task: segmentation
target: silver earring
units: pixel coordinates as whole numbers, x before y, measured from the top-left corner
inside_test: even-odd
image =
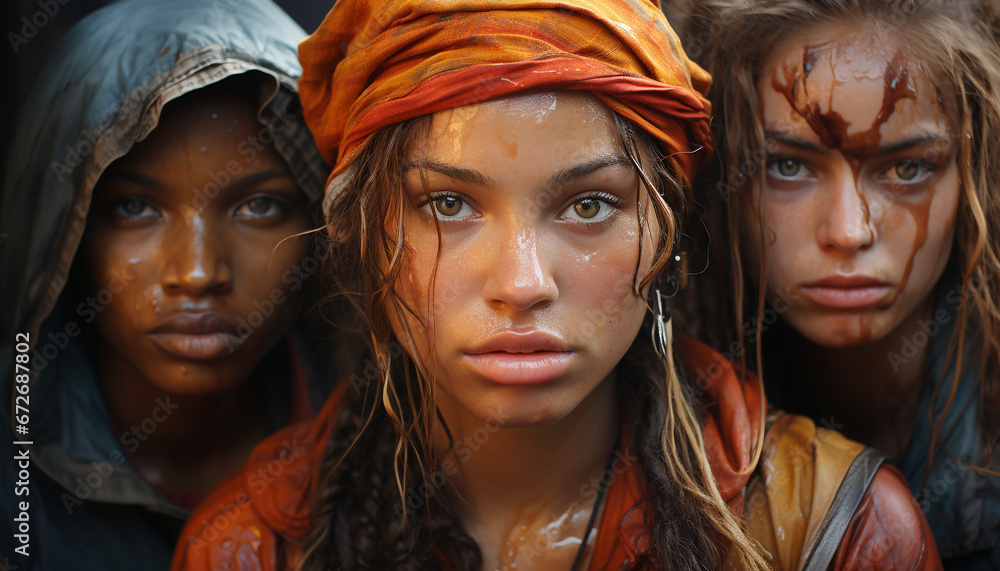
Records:
[[[655,350],[661,359],[667,359],[672,339],[672,330],[671,317],[668,310],[664,311],[663,297],[659,289],[656,290],[657,306],[657,310],[653,316],[653,325],[651,331],[652,343]]]

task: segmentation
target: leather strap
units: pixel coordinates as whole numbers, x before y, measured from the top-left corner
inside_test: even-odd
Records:
[[[829,568],[848,526],[877,470],[887,458],[875,449],[868,447],[858,454],[851,464],[821,524],[815,540],[809,548],[802,571],[825,571]]]

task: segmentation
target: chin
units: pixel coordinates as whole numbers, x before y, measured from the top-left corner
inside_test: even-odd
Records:
[[[885,337],[890,329],[884,326],[876,316],[854,314],[849,316],[841,316],[809,319],[790,323],[795,330],[815,344],[832,348],[841,347],[855,347],[878,341]]]
[[[220,371],[215,367],[207,366],[202,363],[186,363],[166,365],[154,371],[148,371],[146,376],[153,385],[166,392],[181,396],[207,396],[225,392],[238,385],[245,376],[234,376]]]
[[[561,420],[567,416],[575,407],[555,399],[550,395],[526,395],[517,391],[502,395],[496,395],[487,406],[463,406],[470,414],[485,423],[502,428],[525,428],[545,426]]]

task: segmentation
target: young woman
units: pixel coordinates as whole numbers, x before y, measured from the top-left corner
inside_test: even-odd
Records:
[[[742,377],[708,348],[685,338],[677,342],[688,383],[674,371],[669,325],[661,295],[685,184],[709,154],[708,110],[702,95],[709,78],[685,57],[657,5],[637,2],[394,2],[347,0],[340,2],[300,50],[304,111],[324,154],[335,166],[325,202],[332,236],[341,242],[332,265],[343,292],[367,322],[371,367],[340,385],[316,421],[283,431],[256,449],[243,474],[229,481],[195,513],[179,543],[174,569],[715,569],[728,562],[740,569],[765,569],[765,561],[739,519],[767,509],[743,497],[760,450],[764,405],[756,379]],[[936,568],[937,554],[918,509],[898,474],[882,470],[840,546],[838,569],[864,563],[908,569]],[[789,473],[771,474],[808,493],[830,487]],[[795,552],[808,543],[790,533],[781,547]],[[711,381],[694,385],[699,369],[721,370]]]
[[[995,140],[1000,130],[1000,55],[994,3],[918,1],[914,2],[778,0],[762,8],[739,2],[699,1],[690,39],[705,48],[705,60],[716,79],[712,98],[723,171],[706,192],[714,250],[700,304],[688,306],[700,313],[705,337],[729,349],[727,356],[762,366],[771,403],[825,421],[852,438],[885,451],[906,477],[927,516],[949,569],[1000,568],[1000,479],[995,458],[1000,414],[1000,202],[994,187],[1000,174],[1000,155]]]
[[[56,49],[23,115],[7,174],[2,210],[4,369],[4,421],[16,432],[3,437],[4,449],[3,485],[16,496],[4,501],[2,551],[13,567],[41,569],[165,569],[188,511],[229,473],[243,464],[251,449],[268,434],[313,412],[327,375],[303,336],[288,333],[302,306],[305,281],[319,266],[319,255],[309,253],[310,238],[293,237],[314,227],[309,201],[318,197],[327,170],[298,112],[296,42],[305,34],[273,4],[261,1],[233,4],[195,0],[177,2],[123,1],[81,20]],[[306,378],[306,365],[316,368],[315,382]]]

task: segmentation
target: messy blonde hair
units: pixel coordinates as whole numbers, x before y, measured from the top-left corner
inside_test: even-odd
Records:
[[[406,150],[428,131],[430,115],[390,126],[379,131],[356,162],[353,179],[328,216],[341,242],[330,254],[329,274],[337,281],[338,298],[354,308],[367,342],[373,372],[359,381],[338,418],[322,459],[321,482],[313,502],[311,530],[304,542],[298,569],[421,569],[437,565],[441,556],[456,570],[478,570],[482,564],[478,545],[466,533],[452,510],[454,490],[433,481],[439,460],[432,438],[436,425],[447,429],[435,406],[435,382],[422,363],[402,348],[414,347],[412,331],[404,330],[404,340],[394,336],[391,323],[406,324],[405,316],[417,317],[396,291],[405,258],[403,209],[408,208],[402,179]],[[677,374],[671,361],[658,358],[649,340],[652,319],[648,319],[618,366],[618,395],[631,427],[639,464],[650,487],[646,501],[650,548],[634,568],[714,569],[720,566],[726,554],[718,551],[724,544],[745,569],[767,569],[760,553],[718,491],[705,451],[696,394]],[[682,206],[682,187],[653,138],[626,119],[613,114],[624,151],[637,170],[660,229],[653,265],[647,274],[633,276],[634,294],[641,297],[663,273],[675,236],[675,212]],[[409,510],[407,491],[415,488],[441,490],[421,497],[422,505]]]

